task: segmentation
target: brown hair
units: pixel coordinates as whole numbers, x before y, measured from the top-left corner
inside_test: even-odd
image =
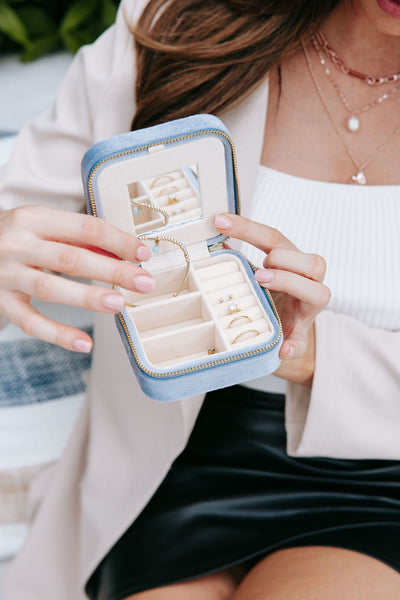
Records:
[[[136,86],[137,112],[132,123],[132,130],[201,112],[218,113],[243,98],[255,88],[273,66],[279,65],[283,58],[298,48],[301,37],[316,29],[333,8],[338,4],[337,0],[149,0],[134,31],[138,53],[137,80]]]

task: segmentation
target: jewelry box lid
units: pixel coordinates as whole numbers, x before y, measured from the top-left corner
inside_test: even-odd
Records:
[[[165,235],[177,237],[185,246],[208,240],[214,243],[224,237],[214,228],[214,215],[223,212],[240,212],[240,208],[235,151],[228,131],[220,119],[212,115],[200,114],[115,136],[96,143],[85,154],[82,161],[82,174],[89,213],[105,219],[121,229],[137,235]]]

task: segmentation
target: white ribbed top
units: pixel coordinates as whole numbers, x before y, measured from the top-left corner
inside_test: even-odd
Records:
[[[390,330],[400,330],[400,186],[363,186],[322,182],[305,179],[260,166],[254,195],[249,211],[245,216],[277,228],[303,251],[317,253],[323,256],[327,262],[327,272],[325,282],[332,291],[332,297],[328,308],[358,319],[370,326]],[[246,247],[245,254],[256,264],[261,265],[264,255],[258,250]]]

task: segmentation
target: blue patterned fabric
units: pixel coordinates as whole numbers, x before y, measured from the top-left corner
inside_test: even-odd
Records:
[[[0,343],[0,408],[5,407],[33,404],[74,395],[85,391],[86,385],[82,375],[90,368],[91,356],[86,354],[72,352],[36,339],[18,339]],[[92,336],[92,327],[82,328]]]

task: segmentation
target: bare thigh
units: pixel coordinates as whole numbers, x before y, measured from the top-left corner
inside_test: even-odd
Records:
[[[381,600],[400,600],[400,574],[389,566],[369,556],[356,552],[339,548],[315,546],[285,549],[274,553],[261,560],[244,578],[232,596],[232,600]]]
[[[240,565],[230,569],[181,583],[161,587],[131,595],[123,600],[231,600],[233,594],[239,583],[244,578],[245,570]]]

